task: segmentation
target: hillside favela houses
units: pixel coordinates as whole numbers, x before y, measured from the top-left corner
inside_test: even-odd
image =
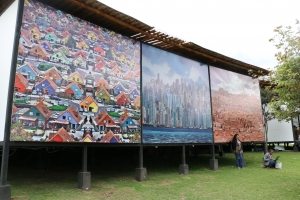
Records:
[[[121,143],[140,143],[140,45],[133,40],[116,33],[100,27],[66,13],[45,5],[37,1],[25,1],[19,46],[17,71],[15,80],[14,107],[11,134],[11,141],[18,141],[81,142]]]
[[[199,46],[191,42],[184,41],[155,30],[154,28],[107,6],[96,0],[87,1],[71,0],[58,1],[40,0],[25,0],[21,22],[20,36],[18,40],[13,97],[10,140],[19,144],[23,142],[35,142],[41,144],[45,142],[80,142],[136,144],[197,144],[228,143],[235,133],[240,133],[243,142],[264,142],[263,120],[260,101],[259,82],[248,75],[248,70],[267,72],[263,69],[228,57]],[[5,0],[6,6],[2,11],[9,7],[10,0]],[[1,112],[5,109],[0,104]]]

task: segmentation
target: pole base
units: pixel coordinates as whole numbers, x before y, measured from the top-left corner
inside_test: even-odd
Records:
[[[0,199],[3,200],[10,200],[11,198],[11,186],[9,185],[0,185]]]
[[[209,163],[210,167],[210,169],[215,170],[219,169],[218,168],[218,159],[210,159]]]
[[[189,172],[189,168],[188,164],[180,164],[179,167],[179,174],[187,175]]]
[[[78,175],[78,188],[84,190],[89,190],[91,187],[91,173],[89,172],[79,172]]]
[[[147,169],[145,168],[136,168],[135,173],[135,179],[138,181],[142,181],[146,180],[147,176]]]

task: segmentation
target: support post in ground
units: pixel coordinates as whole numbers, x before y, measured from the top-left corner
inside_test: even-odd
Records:
[[[183,145],[182,148],[182,162],[179,166],[179,174],[181,174],[185,175],[189,173],[189,167],[187,163],[186,165],[186,158],[185,145]]]
[[[82,171],[78,173],[78,187],[79,189],[88,190],[91,188],[91,173],[87,171],[87,166],[88,150],[87,145],[84,145],[82,155]]]
[[[143,147],[144,146],[140,145],[139,150],[139,166],[140,167],[136,168],[135,173],[135,179],[138,181],[142,181],[146,180],[147,176],[147,170],[143,165]]]

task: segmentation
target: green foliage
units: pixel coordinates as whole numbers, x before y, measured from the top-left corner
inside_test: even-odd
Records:
[[[295,26],[279,26],[274,29],[275,36],[269,40],[274,44],[278,51],[276,54],[276,57],[280,65],[284,63],[291,58],[299,57],[300,55],[300,25],[298,20],[296,20]]]
[[[19,99],[14,99],[14,103],[17,104],[27,104],[28,103],[27,99],[23,98],[17,98]]]
[[[38,65],[38,69],[41,71],[46,71],[51,68],[52,68],[52,65],[47,63],[41,63]]]
[[[54,105],[48,108],[52,111],[65,111],[67,108],[67,106],[59,105]]]
[[[300,114],[300,30],[300,26],[298,20],[295,27],[288,26],[284,27],[283,26],[277,27],[274,31],[276,34],[270,41],[274,43],[274,44],[278,50],[276,57],[278,61],[278,65],[275,69],[270,75],[270,80],[272,84],[273,90],[275,94],[271,100],[270,106],[271,110],[274,114],[279,120],[290,120]]]
[[[116,112],[108,112],[109,115],[113,117],[118,118],[120,117],[120,114]]]

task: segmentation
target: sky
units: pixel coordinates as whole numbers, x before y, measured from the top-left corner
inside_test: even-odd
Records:
[[[211,79],[212,85],[211,83],[212,90],[218,91],[221,88],[232,94],[238,94],[258,96],[257,94],[260,94],[258,82],[258,80],[245,75],[240,74],[225,70],[216,67],[212,67],[214,68],[211,68]]]
[[[146,82],[151,82],[156,79],[158,74],[159,74],[161,80],[166,84],[172,85],[176,80],[176,79],[180,80],[182,78],[186,80],[190,80],[201,85],[205,85],[205,87],[208,87],[208,69],[207,65],[202,64],[193,60],[164,51],[153,47],[148,45],[143,45],[143,82],[148,83]]]
[[[183,0],[120,0],[98,0],[101,2],[117,10],[135,18],[151,26],[155,27],[155,29],[189,42],[193,42],[205,48],[259,67],[270,69],[274,68],[278,64],[275,57],[276,49],[268,40],[274,36],[273,28],[282,25],[294,25],[296,20],[300,18],[300,14],[299,10],[300,4],[300,0]]]

